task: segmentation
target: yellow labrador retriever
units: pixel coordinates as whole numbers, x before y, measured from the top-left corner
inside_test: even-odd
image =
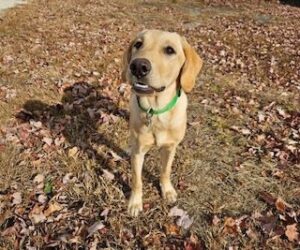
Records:
[[[202,66],[202,61],[195,51],[188,43],[186,39],[175,33],[156,30],[145,30],[138,34],[136,38],[131,43],[123,58],[123,67],[122,77],[124,81],[127,80],[132,86],[132,93],[130,103],[130,138],[132,146],[131,158],[132,172],[132,191],[128,208],[129,213],[133,216],[137,216],[142,209],[142,168],[145,155],[152,145],[160,146],[161,162],[161,169],[160,182],[163,198],[170,202],[176,201],[177,194],[170,180],[171,168],[175,153],[176,148],[183,138],[186,130],[187,116],[186,112],[187,106],[187,98],[186,93],[190,92],[194,86],[196,78]]]

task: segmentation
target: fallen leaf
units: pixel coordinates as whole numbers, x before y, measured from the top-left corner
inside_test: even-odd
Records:
[[[260,111],[258,114],[258,120],[260,123],[264,121],[266,116],[265,113]]]
[[[266,203],[270,205],[274,205],[276,200],[276,198],[274,196],[267,192],[263,191],[261,192],[259,192],[259,198],[266,202]]]
[[[113,180],[115,178],[114,174],[105,169],[101,170],[103,171],[103,175],[106,179],[111,180]]]
[[[53,139],[52,139],[48,137],[44,137],[43,140],[48,146],[51,146],[52,142],[53,144]]]
[[[276,207],[278,211],[281,211],[279,212],[283,213],[285,212],[287,207],[291,207],[290,205],[286,203],[283,199],[279,197],[276,201],[275,204]]]
[[[116,153],[114,151],[110,150],[109,152],[113,158],[115,162],[116,161],[120,161],[123,160],[121,156],[120,156]]]
[[[63,137],[57,137],[58,138],[55,138],[54,143],[56,146],[60,146],[63,142],[64,144],[65,138]]]
[[[90,118],[93,119],[95,118],[95,109],[91,108],[88,108],[87,111],[89,115]]]
[[[42,204],[44,204],[47,200],[48,199],[47,196],[46,196],[42,194],[41,193],[38,197],[38,202]]]
[[[17,233],[17,228],[14,224],[13,226],[7,228],[1,232],[1,236],[3,237],[8,236],[13,236],[17,234],[18,232]]]
[[[291,218],[292,218],[297,222],[298,222],[297,219],[297,215],[295,211],[293,210],[289,211],[288,210],[287,215]]]
[[[267,138],[266,137],[264,134],[260,134],[256,136],[256,139],[258,143],[260,143],[265,142],[263,141]]]
[[[127,84],[125,83],[121,83],[119,87],[118,86],[118,90],[121,95],[125,93],[127,86]]]
[[[90,247],[89,250],[97,250],[97,248],[99,241],[96,237],[93,242],[92,242]]]
[[[276,109],[279,115],[283,117],[283,118],[287,118],[290,116],[286,114],[285,110],[281,107],[277,107]]]
[[[37,129],[42,128],[42,122],[38,121],[37,122],[33,120],[32,121],[31,119],[30,124],[36,128],[39,128]]]
[[[95,232],[104,228],[105,227],[103,223],[101,221],[97,221],[99,222],[96,222],[91,226],[87,229],[89,234],[88,233],[88,237],[95,233]]]
[[[46,221],[46,218],[44,214],[42,213],[38,213],[40,214],[33,214],[31,217],[32,222],[35,224],[36,224]]]
[[[246,231],[247,236],[251,239],[257,240],[255,239],[257,239],[257,235],[251,228],[247,228],[249,229]]]
[[[34,224],[36,224],[46,221],[46,217],[43,213],[44,206],[39,206],[37,203],[30,212],[29,215],[29,217]]]
[[[273,230],[273,235],[278,236],[284,235],[285,233],[284,227],[280,226],[276,226]]]
[[[12,99],[16,97],[17,93],[15,89],[8,89],[6,93],[6,94],[5,98],[9,100],[10,99]]]
[[[196,126],[200,124],[200,121],[196,121],[192,122],[188,122],[188,125],[194,127],[192,126]]]
[[[12,204],[15,205],[21,204],[22,200],[22,197],[20,192],[16,192],[12,194],[12,198],[13,198]]]
[[[44,214],[47,218],[49,216],[53,213],[57,211],[63,210],[62,209],[63,207],[58,203],[55,201],[53,202],[51,202],[48,207],[44,212]]]
[[[108,212],[109,214],[109,209],[107,208],[103,210],[100,215],[104,217],[105,217],[105,222],[107,220]]]
[[[226,234],[237,234],[237,226],[236,222],[233,218],[229,217],[228,217],[225,219],[223,231]]]
[[[298,240],[299,232],[298,234],[297,228],[297,224],[295,223],[296,224],[288,225],[287,225],[286,229],[285,234],[288,238],[289,241],[294,241]]]
[[[33,181],[35,184],[39,184],[44,182],[45,179],[44,175],[40,174],[38,174],[34,177]]]
[[[251,133],[252,132],[248,129],[247,128],[243,128],[242,130],[241,128],[241,133],[244,135],[250,135]]]
[[[217,225],[220,221],[220,220],[215,214],[212,221],[213,225]]]
[[[34,161],[32,161],[32,165],[37,168],[38,167],[41,165],[42,161],[42,159],[38,159]]]
[[[193,219],[188,216],[190,215],[186,214],[185,215],[180,217],[177,221],[177,223],[176,221],[177,225],[183,227],[184,229],[188,229],[192,224],[193,223]]]
[[[241,129],[237,126],[234,125],[230,127],[233,131],[239,132],[240,130]]]
[[[187,212],[182,209],[181,209],[176,206],[172,208],[169,213],[168,216],[174,216],[179,217],[176,223],[178,224],[176,225],[183,227],[184,229],[188,229],[192,224],[193,223],[193,219],[191,219],[187,213]]]
[[[91,73],[95,76],[100,76],[100,73],[96,71],[94,71]]]
[[[14,59],[11,55],[7,55],[3,57],[3,63],[6,64],[10,63],[14,61]]]
[[[272,176],[279,178],[283,178],[285,174],[284,171],[279,170],[275,170],[273,174],[272,172]]]
[[[63,184],[65,184],[69,183],[73,181],[73,174],[71,173],[67,173],[63,178]]]
[[[180,231],[180,229],[177,225],[173,224],[168,224],[166,225],[165,226],[166,234],[171,235],[179,235]]]
[[[71,157],[75,158],[78,152],[78,148],[75,146],[71,148],[68,150],[68,156]]]
[[[143,206],[143,210],[147,210],[151,207],[150,203],[144,203]]]
[[[0,143],[0,152],[3,152],[5,150],[6,146],[6,145]]]
[[[264,233],[269,236],[269,235],[272,231],[275,228],[277,219],[276,216],[275,216],[271,214],[272,215],[261,216],[263,217],[258,218],[258,221],[260,221],[261,227]]]
[[[196,235],[192,234],[191,235],[184,243],[184,250],[202,250],[206,249],[201,243]]]
[[[185,215],[186,212],[182,209],[181,209],[176,206],[175,206],[172,208],[171,209],[168,215],[169,216],[181,216]]]

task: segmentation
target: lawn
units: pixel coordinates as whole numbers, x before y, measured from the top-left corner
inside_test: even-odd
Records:
[[[5,249],[230,249],[296,249],[300,247],[300,104],[300,8],[272,1],[153,1],[55,0],[49,1],[33,0],[28,4],[10,9],[0,16],[0,248]],[[121,56],[136,33],[147,28],[175,31],[186,37],[205,62],[196,86],[189,96],[188,127],[185,139],[178,148],[173,167],[172,179],[180,196],[175,204],[168,204],[162,200],[158,184],[159,164],[157,149],[153,149],[146,158],[144,169],[144,210],[137,218],[131,218],[127,212],[131,176],[128,152],[128,102],[131,86],[121,81]],[[186,223],[184,217],[193,224]]]

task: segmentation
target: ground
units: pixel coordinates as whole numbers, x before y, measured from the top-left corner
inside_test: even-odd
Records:
[[[298,7],[273,1],[199,1],[148,1],[56,0],[50,1],[34,0],[10,10],[0,17],[0,234],[0,248],[5,249],[293,249],[299,248],[300,192],[300,114],[299,110],[300,96],[300,39],[299,35],[300,11]],[[144,212],[135,219],[126,212],[131,180],[128,152],[128,98],[131,87],[120,80],[121,56],[136,32],[146,28],[152,28],[175,31],[186,37],[202,58],[204,64],[195,89],[189,94],[188,125],[186,137],[178,149],[173,167],[172,179],[178,191],[179,198],[176,204],[167,204],[162,200],[158,184],[159,162],[156,148],[147,157],[144,170]]]

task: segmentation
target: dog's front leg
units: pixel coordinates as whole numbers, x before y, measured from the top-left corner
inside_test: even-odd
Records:
[[[142,201],[142,169],[145,155],[149,149],[149,148],[145,147],[141,147],[136,145],[134,145],[132,149],[131,156],[132,179],[132,190],[131,195],[129,201],[128,209],[129,213],[133,216],[137,216],[139,212],[143,210]]]
[[[171,177],[171,172],[172,164],[175,154],[177,144],[173,144],[171,145],[167,145],[162,147],[161,150],[161,161],[162,165],[161,167],[160,184],[163,198],[167,200],[169,202],[175,202],[177,197],[177,194],[171,182],[170,175]]]

